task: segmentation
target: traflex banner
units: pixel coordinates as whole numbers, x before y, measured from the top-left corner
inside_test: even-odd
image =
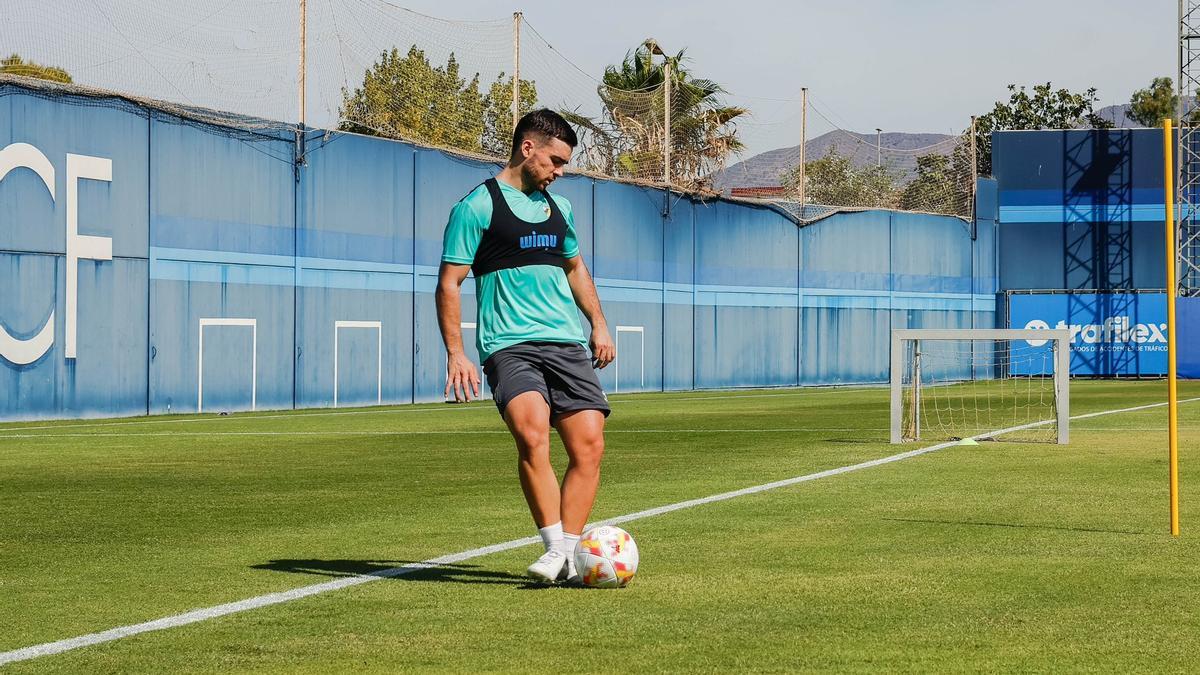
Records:
[[[1161,375],[1167,373],[1167,325],[1165,293],[1121,293],[1099,294],[1047,293],[1043,294],[1010,294],[1009,299],[1009,327],[1029,329],[1070,329],[1072,337],[1071,375],[1094,376],[1138,376]],[[1020,375],[1042,374],[1043,359],[1013,358],[1011,373]],[[1050,350],[1049,342],[1034,340],[1027,343],[1029,347]]]

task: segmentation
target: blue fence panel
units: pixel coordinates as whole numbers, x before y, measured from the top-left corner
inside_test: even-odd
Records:
[[[945,216],[929,216],[906,213],[892,213],[892,262],[893,290],[897,291],[960,295],[972,293],[972,243],[970,239],[970,224],[956,218]]]
[[[695,386],[694,375],[694,320],[693,311],[694,289],[694,265],[695,209],[703,207],[690,200],[681,200],[674,205],[665,224],[664,275],[662,348],[663,352],[663,388],[670,390],[691,389]]]
[[[695,247],[696,283],[700,286],[763,287],[781,287],[795,289],[798,282],[798,229],[795,224],[772,209],[722,202],[706,202],[695,205]]]
[[[1132,223],[1132,247],[1133,287],[1141,289],[1161,289],[1166,287],[1166,269],[1164,264],[1166,248],[1165,215],[1162,221]]]
[[[354,135],[316,135],[307,142],[307,164],[301,176],[297,215],[298,259],[296,404],[300,406],[337,406],[412,402],[415,169],[416,150],[409,144]]]
[[[855,213],[838,214],[801,229],[801,283],[802,288],[841,289],[851,293],[855,291],[891,291],[891,244],[890,213],[882,211],[866,211]]]
[[[22,293],[0,292],[0,326],[10,337],[23,342],[19,347],[7,347],[4,352],[5,368],[0,369],[0,413],[8,420],[58,413],[61,409],[60,383],[65,365],[63,354],[63,323],[55,319],[63,316],[64,308],[57,290],[62,288],[61,282],[64,257],[38,254],[0,253],[0,289],[23,289]],[[49,343],[37,336],[50,337]]]
[[[40,254],[0,253],[0,287],[28,289],[25,293],[0,293],[1,324],[12,338],[31,341],[20,350],[27,356],[0,369],[0,418],[12,419],[48,416],[86,417],[91,415],[145,414],[147,298],[144,291],[148,268],[145,260],[80,261],[75,324],[75,357],[67,358],[66,321],[68,310],[65,295],[65,257]],[[37,340],[44,330],[47,341]]]
[[[157,260],[151,262],[150,303],[150,412],[183,412],[288,408],[293,406],[295,362],[294,269],[288,268]],[[213,344],[230,350],[224,353],[213,349]]]
[[[665,234],[664,210],[666,196],[662,190],[597,181],[594,188],[594,275],[611,335],[616,343],[618,354],[616,364],[598,373],[602,386],[611,391],[662,390],[663,329],[663,282]]]
[[[694,316],[695,380],[697,387],[748,386],[777,386],[797,383],[800,358],[798,300],[800,231],[794,223],[771,209],[742,206],[726,202],[708,202],[695,205],[695,309]]]
[[[497,165],[459,157],[428,149],[416,149],[414,221],[415,227],[415,251],[414,263],[425,268],[434,268],[434,274],[440,261],[442,249],[442,237],[451,208],[476,186],[497,172]]]
[[[356,272],[304,269],[297,293],[297,339],[296,394],[298,406],[327,407],[338,406],[384,403],[408,403],[412,401],[412,275],[374,272]]]
[[[1179,377],[1188,378],[1200,378],[1200,298],[1178,298],[1177,303],[1177,347],[1178,351],[1177,364],[1177,373]]]
[[[663,191],[644,187],[601,181],[595,184],[594,212],[595,222],[594,275],[598,280],[613,279],[661,284],[663,269],[664,224],[665,196]]]
[[[562,177],[553,182],[550,189],[553,193],[564,197],[570,202],[576,234],[585,262],[590,269],[594,269],[595,262],[594,257],[595,246],[594,237],[594,218],[593,195],[595,180],[585,176],[570,175]]]
[[[662,335],[663,337],[661,294],[658,302],[603,301],[605,314],[609,322],[609,328],[617,348],[617,358],[613,365],[598,373],[601,384],[607,391],[622,392],[662,390]]]
[[[994,296],[999,290],[999,279],[997,275],[998,213],[998,192],[997,181],[990,179],[978,179],[977,184],[977,200],[976,207],[977,215],[975,225],[976,239],[973,246],[973,294]],[[981,326],[977,323],[977,327],[995,327],[993,326]]]
[[[99,104],[71,105],[61,99],[38,96],[13,85],[0,86],[0,150],[45,164],[53,175],[53,199],[37,172],[30,168],[15,168],[0,183],[0,250],[64,254],[68,204],[74,191],[78,213],[77,234],[110,237],[114,257],[147,258],[147,222],[146,199],[148,187],[147,110],[112,99]],[[77,156],[71,161],[83,170],[74,187],[68,184],[68,154]],[[92,178],[96,162],[108,168],[109,180]],[[33,147],[20,149],[9,145],[21,143]]]
[[[416,149],[416,198],[414,203],[416,288],[413,341],[414,401],[437,401],[443,399],[446,373],[446,353],[438,326],[433,294],[436,284],[442,249],[442,237],[452,206],[479,184],[497,172],[497,165],[463,158],[432,150]],[[464,296],[462,321],[474,323],[476,316],[472,297],[470,306]],[[474,292],[474,279],[468,279],[463,285],[464,294]]]
[[[1153,233],[1156,225],[1160,230],[1164,215],[1162,132],[1151,128],[1102,130],[1011,131],[993,133],[993,169],[998,185],[1001,258],[1001,289],[1128,290],[1163,287],[1162,239]]]
[[[0,324],[23,351],[55,312],[44,353],[25,365],[8,358],[0,376],[0,418],[191,411],[327,405],[347,405],[442,400],[446,361],[433,300],[443,230],[452,205],[499,166],[393,141],[336,133],[310,133],[298,168],[294,138],[280,131],[248,132],[190,123],[125,102],[46,97],[6,84],[0,91],[0,140],[39,148],[34,167],[53,179],[54,198],[33,168],[17,167],[0,181],[0,281],[23,292],[0,295]],[[994,213],[1012,205],[987,181],[980,182],[977,238],[956,218],[875,212],[837,214],[802,228],[773,209],[718,200],[701,201],[657,189],[571,175],[553,184],[554,191],[571,200],[581,247],[597,283],[618,352],[618,362],[599,375],[608,390],[619,391],[882,381],[885,377],[891,327],[992,325],[995,315],[997,237]],[[111,239],[115,261],[78,260],[78,358],[65,358],[67,154],[85,154],[112,161],[112,180],[83,179],[78,186],[80,234]],[[463,287],[463,331],[467,352],[476,358],[474,281]],[[1147,265],[1156,234],[1133,226],[1135,274]]]
[[[308,141],[305,170],[301,172],[297,219],[298,255],[304,268],[390,271],[395,268],[365,265],[338,265],[334,261],[412,266],[413,261],[414,201],[414,147],[403,143],[348,134],[339,134],[326,139],[322,137]]]
[[[888,310],[838,305],[824,306],[806,306],[803,311],[801,384],[816,385],[883,382],[887,380],[889,344],[891,323]]]
[[[699,298],[695,310],[695,381],[698,388],[794,385],[798,383],[798,316],[796,307],[768,307],[749,305],[707,305]]]
[[[295,199],[294,144],[287,140],[265,135],[233,133],[190,125],[156,114],[151,121],[150,245],[178,257],[187,257],[173,252],[180,249],[258,256],[293,256],[295,252]],[[255,264],[265,261],[240,257],[237,262]]]

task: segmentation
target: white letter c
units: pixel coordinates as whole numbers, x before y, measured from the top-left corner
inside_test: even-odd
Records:
[[[36,361],[49,351],[53,343],[54,315],[53,310],[37,334],[26,340],[16,339],[0,324],[0,356],[8,361],[17,365],[26,365]],[[13,168],[27,168],[33,171],[39,176],[49,192],[53,203],[55,196],[55,175],[53,165],[43,153],[32,145],[25,143],[13,143],[0,150],[0,182]]]

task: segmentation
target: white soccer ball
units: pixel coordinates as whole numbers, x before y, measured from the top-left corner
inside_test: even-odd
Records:
[[[623,529],[613,526],[594,527],[583,534],[574,552],[576,568],[584,584],[591,587],[604,588],[624,587],[632,580],[638,567],[639,555],[637,546],[632,536]]]

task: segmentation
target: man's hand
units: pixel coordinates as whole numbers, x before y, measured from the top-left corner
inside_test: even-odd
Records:
[[[467,402],[480,397],[480,379],[475,365],[463,353],[449,354],[447,361],[447,381],[444,396],[448,401],[453,390],[455,402]]]
[[[600,369],[604,368],[612,362],[616,357],[616,348],[606,328],[594,328],[589,341],[589,345],[592,351],[593,361],[593,366]]]

